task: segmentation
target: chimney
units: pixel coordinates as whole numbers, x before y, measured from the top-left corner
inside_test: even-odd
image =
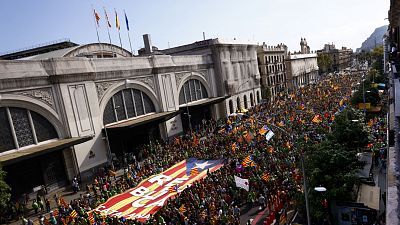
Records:
[[[143,38],[145,49],[145,53],[147,54],[151,54],[152,50],[152,47],[151,38],[149,34],[145,34],[144,33]]]

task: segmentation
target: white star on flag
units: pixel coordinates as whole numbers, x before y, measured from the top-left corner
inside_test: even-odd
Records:
[[[195,163],[197,167],[203,170],[204,170],[204,168],[212,164],[207,163],[209,162],[207,161],[203,162],[205,163]]]
[[[245,189],[247,191],[249,191],[249,183],[248,179],[243,179],[239,177],[235,176],[234,177],[237,188],[238,187]]]

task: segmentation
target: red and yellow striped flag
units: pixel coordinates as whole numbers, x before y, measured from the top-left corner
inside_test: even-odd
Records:
[[[177,185],[176,185],[169,187],[168,191],[169,189],[169,193],[172,193],[177,192],[178,188]]]
[[[199,172],[197,167],[193,167],[195,168],[192,168],[190,172],[190,176],[196,176],[200,173]]]
[[[71,214],[70,212],[70,217],[74,218],[78,216],[77,212],[74,210],[72,210]]]
[[[265,181],[268,182],[270,178],[270,175],[268,173],[264,173],[261,178]]]
[[[99,26],[99,22],[100,18],[99,14],[97,13],[95,9],[92,10],[94,10],[94,14],[97,25],[98,26]]]
[[[88,222],[89,220],[90,224],[94,224],[95,223],[95,219],[94,218],[93,213],[88,213]]]
[[[183,213],[187,211],[185,206],[183,203],[179,209],[180,212]]]

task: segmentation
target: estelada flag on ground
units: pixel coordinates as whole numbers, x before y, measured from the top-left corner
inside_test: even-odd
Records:
[[[179,162],[162,173],[150,177],[141,182],[137,187],[130,189],[123,193],[115,196],[111,198],[106,202],[97,207],[94,211],[104,216],[119,217],[119,218],[123,217],[127,219],[135,219],[142,222],[148,220],[150,216],[160,210],[167,200],[181,192],[193,183],[207,176],[208,172],[214,172],[223,166],[223,160],[199,160],[191,157],[190,159]],[[196,167],[199,173],[195,176],[190,176],[190,171]],[[170,192],[170,187],[177,185],[177,192]]]

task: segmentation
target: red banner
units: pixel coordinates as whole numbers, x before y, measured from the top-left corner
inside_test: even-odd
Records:
[[[138,186],[123,193],[115,196],[111,198],[106,202],[95,209],[95,211],[103,215],[115,217],[123,217],[127,219],[135,219],[141,221],[146,221],[150,216],[158,211],[165,204],[166,200],[178,194],[188,187],[194,182],[207,176],[207,171],[212,172],[217,170],[224,165],[223,164],[222,160],[208,160],[210,161],[191,159],[188,163],[184,160],[176,164],[162,173],[152,176],[141,182]],[[196,167],[199,173],[190,173],[190,171]]]

